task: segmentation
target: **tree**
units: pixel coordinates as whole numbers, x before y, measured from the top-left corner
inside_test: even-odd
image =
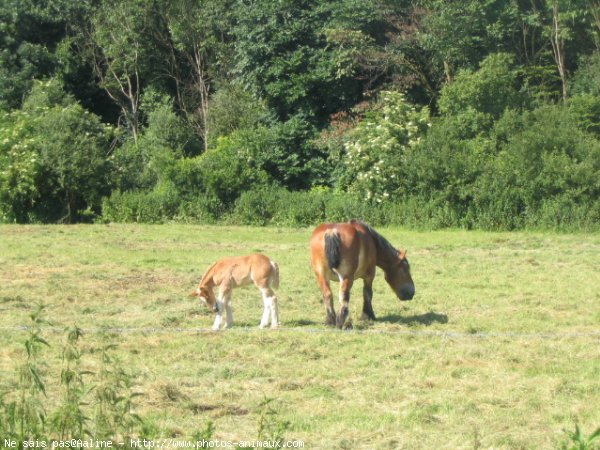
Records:
[[[551,14],[551,25],[547,34],[552,47],[552,52],[561,81],[563,101],[566,101],[568,93],[568,72],[566,46],[566,42],[573,39],[576,27],[583,25],[587,12],[585,3],[580,0],[546,0],[546,8],[550,10]]]
[[[568,95],[568,82],[569,72],[576,68],[578,55],[584,54],[590,51],[590,45],[593,41],[592,29],[589,25],[592,10],[587,0],[531,0],[530,8],[523,12],[523,18],[532,30],[539,30],[540,40],[539,53],[542,58],[545,51],[549,53],[560,79],[560,95],[564,102]]]
[[[144,83],[154,78],[156,69],[162,63],[160,54],[156,51],[157,47],[154,30],[158,27],[156,9],[156,2],[148,2],[141,0],[104,0],[88,22],[79,32],[78,45],[82,56],[88,59],[101,86],[121,110],[121,119],[135,141],[138,139],[141,125],[140,101]]]
[[[215,90],[215,84],[220,82],[225,84],[228,76],[230,30],[233,26],[233,0],[181,0],[176,2],[166,1],[159,13],[163,25],[155,30],[157,39],[164,54],[166,63],[161,65],[161,77],[168,83],[174,84],[174,94],[178,106],[203,142],[205,150],[208,150],[210,130],[210,96]]]
[[[512,31],[512,26],[515,20],[515,12],[511,0],[471,0],[467,1],[447,0],[424,0],[420,2],[427,12],[424,16],[423,21],[422,45],[429,51],[436,66],[442,68],[444,77],[447,83],[452,81],[456,72],[462,68],[474,68],[488,53],[501,50]]]
[[[263,100],[276,112],[280,120],[285,121],[295,115],[301,115],[313,123],[323,121],[330,113],[349,108],[362,98],[362,75],[356,75],[360,68],[352,52],[356,49],[356,44],[368,46],[376,23],[381,22],[373,1],[339,0],[332,2],[259,0],[249,3],[241,2],[237,11],[238,23],[233,32],[236,42],[236,72],[247,90]]]
[[[18,108],[33,85],[33,80],[52,76],[61,63],[56,54],[56,49],[68,33],[69,25],[78,21],[89,12],[89,3],[71,0],[37,1],[1,0],[0,5],[0,108]]]

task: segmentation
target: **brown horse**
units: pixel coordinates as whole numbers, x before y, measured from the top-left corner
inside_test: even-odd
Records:
[[[398,250],[372,228],[363,222],[353,220],[348,223],[331,223],[319,225],[314,231],[310,240],[311,256],[311,263],[321,290],[326,311],[326,324],[342,328],[349,313],[350,292],[355,279],[363,278],[363,295],[364,299],[362,319],[375,320],[372,304],[372,285],[377,265],[384,271],[386,281],[401,300],[411,300],[415,293],[415,287],[410,273],[410,269],[405,250]],[[340,309],[336,319],[333,303],[333,297],[329,281],[340,281],[339,295]]]

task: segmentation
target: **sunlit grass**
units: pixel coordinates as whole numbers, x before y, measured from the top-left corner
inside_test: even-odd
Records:
[[[407,249],[417,290],[413,302],[399,302],[379,274],[374,285],[374,309],[378,319],[375,323],[360,322],[361,282],[356,283],[351,301],[352,332],[331,331],[322,325],[325,312],[309,265],[308,240],[311,230],[184,226],[97,225],[93,226],[0,226],[0,308],[3,328],[0,338],[0,391],[8,386],[21,353],[22,332],[14,328],[27,324],[27,317],[38,300],[48,304],[47,317],[54,327],[48,330],[50,371],[59,371],[61,330],[73,323],[87,331],[81,346],[90,353],[109,340],[119,344],[119,357],[137,375],[140,413],[155,425],[159,437],[174,436],[189,437],[213,420],[216,439],[256,438],[261,402],[270,397],[280,419],[291,423],[285,437],[305,440],[308,448],[554,448],[563,442],[575,423],[590,431],[600,425],[600,271],[600,236],[449,231],[417,232],[394,229],[379,229],[393,243]],[[279,263],[282,283],[278,291],[282,331],[257,330],[262,308],[259,292],[252,287],[234,291],[234,329],[219,333],[208,332],[213,314],[187,297],[209,264],[223,256],[262,251]],[[94,358],[86,360],[93,371]]]

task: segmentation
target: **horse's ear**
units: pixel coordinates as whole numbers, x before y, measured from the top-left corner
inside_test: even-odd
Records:
[[[400,250],[399,255],[399,259],[402,260],[406,259],[406,255],[407,251],[405,250]]]

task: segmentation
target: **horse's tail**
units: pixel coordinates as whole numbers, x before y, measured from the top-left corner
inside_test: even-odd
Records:
[[[325,253],[328,264],[331,269],[337,269],[341,262],[341,240],[339,232],[336,230],[329,230],[324,234],[325,246]]]
[[[279,288],[280,277],[279,274],[279,269],[278,264],[271,260],[270,263],[273,270],[272,271],[270,277],[270,283],[272,287],[276,289]]]

